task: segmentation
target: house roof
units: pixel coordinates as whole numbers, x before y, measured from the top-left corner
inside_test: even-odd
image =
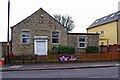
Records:
[[[119,14],[120,16],[120,11],[113,13],[103,17],[95,20],[87,29],[87,30],[101,25],[115,21],[117,21],[119,19],[118,16]]]

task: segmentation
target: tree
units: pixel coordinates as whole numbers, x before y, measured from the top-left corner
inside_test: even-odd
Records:
[[[59,14],[58,16],[57,14],[53,16],[55,17],[54,18],[64,26],[65,29],[66,27],[67,33],[69,31],[73,31],[71,30],[75,27],[74,22],[72,19],[72,17],[70,16],[64,15],[66,16],[62,15]]]

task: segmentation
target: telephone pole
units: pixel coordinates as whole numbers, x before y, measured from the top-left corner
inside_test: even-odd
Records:
[[[7,63],[10,64],[10,58],[9,49],[10,45],[9,38],[9,28],[10,16],[10,0],[8,0],[8,25],[7,38]]]

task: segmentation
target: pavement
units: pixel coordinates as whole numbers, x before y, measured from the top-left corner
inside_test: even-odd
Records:
[[[120,63],[116,61],[117,62],[93,62],[79,63],[43,63],[39,64],[41,63],[37,64],[33,64],[31,65],[32,64],[26,65],[17,65],[7,66],[9,65],[5,66],[5,65],[0,68],[0,70],[5,71],[24,71],[39,70],[52,70],[67,69],[77,69],[90,68],[94,68],[109,67],[119,67],[120,65]]]

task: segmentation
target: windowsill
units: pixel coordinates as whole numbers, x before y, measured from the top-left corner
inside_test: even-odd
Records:
[[[83,49],[87,47],[77,47]]]

